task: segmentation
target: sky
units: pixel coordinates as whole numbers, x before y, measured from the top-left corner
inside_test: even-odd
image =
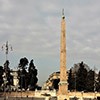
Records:
[[[26,57],[29,61],[29,63],[31,59],[34,59],[34,63],[38,71],[38,80],[39,78],[38,84],[42,85],[53,72],[59,71],[60,63],[60,44],[61,22],[61,12],[63,8],[64,8],[66,20],[66,29],[67,61],[67,69],[73,67],[75,63],[79,63],[82,61],[92,68],[92,70],[95,66],[97,70],[100,70],[100,38],[100,0],[0,0],[0,47],[6,43],[7,40],[10,43],[9,48],[11,44],[13,48],[13,52],[9,50],[8,58],[10,62],[10,68],[15,69],[16,69],[19,63],[20,58]],[[5,51],[0,50],[0,65],[3,65],[5,61]]]

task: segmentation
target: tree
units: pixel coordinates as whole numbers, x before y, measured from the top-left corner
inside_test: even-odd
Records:
[[[11,85],[13,85],[13,77],[10,73],[9,63],[10,65],[9,60],[5,60],[7,61],[4,63],[4,74],[5,72],[4,77],[4,87],[8,92],[11,88]]]
[[[26,69],[26,65],[28,64],[28,60],[25,56],[24,58],[21,58],[20,61],[18,68],[19,68],[18,72],[19,84],[20,87],[18,88],[25,89],[25,91],[28,87],[28,80],[27,76],[28,76]]]
[[[94,81],[95,83],[94,76],[95,72],[91,70],[90,70],[87,75],[86,82],[86,91],[91,92],[95,91],[94,90]]]
[[[3,80],[2,74],[3,76],[4,71],[2,66],[0,66],[0,91],[3,89],[1,87],[4,81]]]
[[[18,68],[19,66],[19,69],[26,69],[26,65],[28,64],[28,60],[25,56],[24,58],[21,58],[20,61]]]
[[[68,81],[68,90],[72,91],[75,90],[76,86],[75,88],[75,76],[76,72],[73,76],[72,71],[72,69],[69,70]]]
[[[84,67],[84,65],[82,61],[80,64],[80,67],[77,73],[76,74],[76,89],[79,91],[85,91],[86,89],[86,83],[87,71]]]
[[[99,70],[97,81],[97,85],[96,89],[99,93],[100,91],[100,72]]]
[[[31,90],[35,90],[37,86],[38,85],[36,85],[38,80],[37,75],[37,70],[34,65],[33,60],[33,58],[30,62],[28,72],[29,78],[30,76],[29,81],[29,89]]]

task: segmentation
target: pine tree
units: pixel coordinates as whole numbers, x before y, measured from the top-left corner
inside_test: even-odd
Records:
[[[75,75],[72,75],[72,69],[69,70],[68,81],[68,90],[72,91],[75,90],[76,86],[75,88]]]
[[[33,58],[30,62],[28,71],[29,79],[29,89],[31,90],[35,90],[37,86],[37,80],[38,82],[37,74],[37,70],[34,65],[33,60]]]
[[[97,81],[97,85],[96,89],[99,93],[100,91],[100,72],[99,70]]]
[[[79,91],[85,91],[86,89],[86,83],[87,71],[84,67],[84,65],[82,61],[80,64],[80,67],[77,73],[76,74],[76,90]]]
[[[94,90],[94,81],[95,83],[94,76],[95,72],[91,70],[90,70],[87,75],[86,82],[86,90],[89,92],[93,92]]]
[[[2,76],[4,71],[2,66],[0,66],[0,91],[3,89],[1,87],[4,81],[3,80],[3,76]]]
[[[28,80],[27,76],[26,65],[28,64],[28,60],[25,56],[24,58],[21,58],[20,61],[18,68],[19,68],[18,72],[19,84],[20,88],[23,89],[21,88],[27,89],[28,87],[28,85],[27,80]]]

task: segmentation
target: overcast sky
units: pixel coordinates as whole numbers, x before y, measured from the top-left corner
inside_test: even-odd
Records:
[[[100,0],[0,0],[0,47],[8,41],[12,45],[13,49],[13,51],[9,53],[8,57],[10,61],[10,68],[17,68],[19,61],[19,59],[23,57],[27,57],[30,62],[31,59],[35,59],[34,60],[35,65],[38,70],[38,72],[39,84],[43,84],[47,79],[51,73],[58,71],[59,71],[59,54],[60,46],[61,16],[61,11],[64,7],[65,11],[66,21],[67,27],[66,25],[67,30],[66,35],[67,41],[67,67],[68,69],[74,65],[76,63],[83,61],[87,64],[88,64],[93,70],[94,66],[99,70],[100,70]],[[0,51],[0,65],[3,65],[5,61],[5,56],[4,51]]]

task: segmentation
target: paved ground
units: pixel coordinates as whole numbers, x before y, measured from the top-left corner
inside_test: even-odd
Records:
[[[45,100],[45,98],[41,98],[31,97],[26,98],[28,97],[21,97],[23,98],[19,97],[7,97],[9,98],[0,97],[0,100]],[[48,99],[51,100],[57,100],[57,98],[50,98],[52,99]]]
[[[28,97],[21,97],[23,98],[19,97],[7,97],[9,98],[0,97],[0,100],[45,100],[45,98],[40,98],[30,97],[26,98]],[[85,98],[82,100],[100,100],[100,98],[96,99]],[[51,98],[48,100],[57,100],[57,98]],[[70,100],[80,100],[78,99],[70,98]]]
[[[7,98],[1,97],[0,96],[0,100],[46,100],[43,98],[26,98],[24,97],[20,98],[16,97],[18,98],[14,97],[16,98],[12,97]]]

